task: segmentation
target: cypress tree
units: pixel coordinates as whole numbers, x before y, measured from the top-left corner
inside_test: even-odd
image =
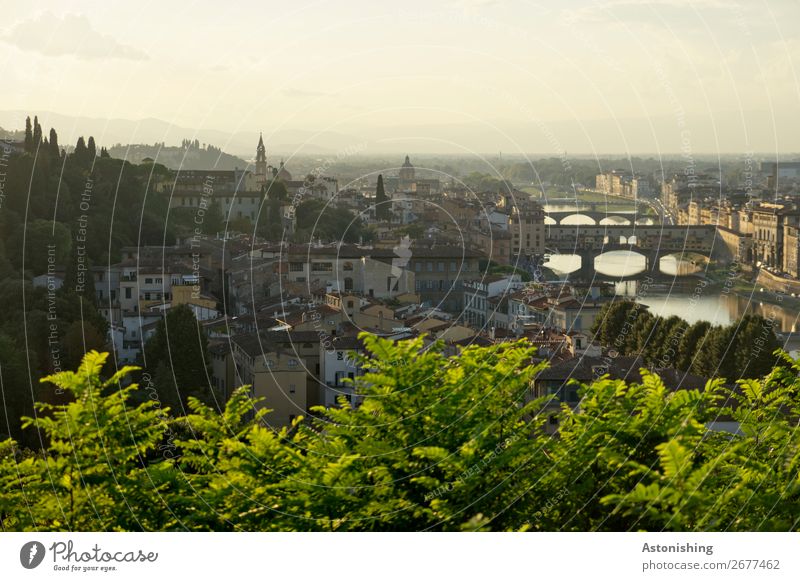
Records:
[[[89,162],[94,162],[96,155],[96,145],[93,136],[90,136],[88,140],[87,149],[87,157]]]
[[[49,149],[51,157],[55,159],[60,157],[60,150],[58,145],[58,141],[57,134],[54,128],[51,127],[49,135]]]
[[[38,121],[38,116],[35,115],[33,125],[33,148],[36,149],[42,144],[42,129]]]
[[[87,155],[87,147],[83,137],[82,136],[78,138],[74,152],[73,151],[74,159],[80,164],[86,163]]]
[[[26,119],[25,135],[24,142],[24,148],[26,152],[33,153],[33,138],[31,124],[31,120],[29,116]]]
[[[381,220],[389,220],[391,215],[390,209],[384,187],[383,178],[380,173],[377,180],[375,203],[376,210],[375,211],[376,219]]]

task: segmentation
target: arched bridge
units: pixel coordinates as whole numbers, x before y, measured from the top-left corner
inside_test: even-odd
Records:
[[[555,221],[557,225],[561,224],[564,219],[573,216],[585,216],[591,218],[597,225],[602,220],[606,218],[621,218],[627,221],[628,224],[635,222],[638,219],[651,218],[653,217],[644,214],[613,212],[581,210],[567,211],[547,212],[545,215]]]
[[[561,254],[573,254],[581,257],[581,269],[573,274],[577,276],[586,276],[594,272],[594,259],[604,253],[617,250],[626,250],[636,252],[646,257],[646,271],[658,271],[661,257],[672,254],[693,253],[701,254],[711,257],[715,250],[715,238],[716,230],[714,226],[676,226],[656,225],[652,226],[634,225],[600,225],[596,226],[584,225],[571,226],[563,225],[552,225],[547,227],[546,244],[548,251]],[[717,248],[722,244],[717,241]]]

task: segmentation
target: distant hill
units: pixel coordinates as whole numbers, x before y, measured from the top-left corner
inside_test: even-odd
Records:
[[[151,145],[139,144],[124,145],[118,144],[107,149],[113,158],[123,158],[138,164],[145,158],[149,158],[171,169],[218,169],[231,170],[236,168],[244,169],[249,163],[240,158],[226,153],[212,145],[201,145],[196,141],[186,141],[180,146],[167,146],[161,143]]]
[[[24,131],[10,131],[0,127],[0,139],[15,141],[18,141],[24,139]]]

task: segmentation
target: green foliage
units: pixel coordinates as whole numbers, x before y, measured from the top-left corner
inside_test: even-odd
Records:
[[[676,316],[667,318],[655,317],[640,303],[625,300],[608,303],[601,309],[591,330],[601,344],[614,349],[623,355],[641,356],[648,365],[662,368],[671,367],[683,371],[688,371],[703,377],[723,377],[731,380],[760,377],[770,372],[773,367],[784,363],[773,354],[781,346],[773,329],[774,321],[757,315],[748,314],[729,326],[712,326],[706,322],[700,322],[690,325]]]
[[[783,365],[761,380],[742,380],[734,392],[713,380],[702,390],[669,391],[656,375],[643,371],[640,385],[604,378],[581,388],[581,406],[575,410],[546,399],[529,401],[530,384],[542,367],[531,365],[532,350],[523,342],[465,349],[458,357],[446,358],[439,343],[425,347],[421,339],[396,343],[363,334],[369,354],[360,359],[368,373],[356,379],[359,405],[314,410],[314,418],[298,418],[293,425],[275,432],[263,423],[264,408],[256,411],[247,386],[237,390],[220,413],[190,396],[188,415],[171,419],[165,406],[151,399],[135,405],[136,384],[124,385],[133,368],[124,368],[107,380],[100,379],[106,356],[90,351],[77,371],[60,373],[45,379],[70,395],[68,404],[37,404],[37,416],[24,422],[49,442],[42,454],[32,455],[10,440],[0,443],[0,522],[4,530],[306,530],[311,531],[458,530],[795,530],[800,520],[800,435],[796,425],[800,404],[800,363],[782,354]],[[737,421],[739,433],[710,431],[708,423],[725,419]],[[553,416],[559,423],[556,437],[544,430]]]
[[[360,238],[366,238],[368,233],[362,221],[346,208],[334,205],[315,199],[310,199],[298,204],[296,211],[297,231],[294,236],[294,242],[307,243],[313,239],[320,239],[324,241],[341,241],[353,243],[358,242]]]
[[[187,410],[190,397],[194,397],[207,404],[212,403],[213,397],[209,385],[210,369],[210,356],[208,350],[208,340],[204,331],[197,321],[191,308],[185,305],[180,305],[169,310],[166,316],[159,322],[154,335],[146,342],[144,363],[154,377],[157,391],[160,401],[177,412]]]

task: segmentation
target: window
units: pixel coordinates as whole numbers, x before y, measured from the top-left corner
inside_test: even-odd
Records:
[[[296,388],[295,384],[290,384],[289,387],[289,393],[291,394],[295,394],[296,392]]]
[[[145,300],[151,300],[151,294],[149,292],[145,292],[144,295]]]
[[[288,362],[288,367],[291,368],[296,368],[298,363],[296,359],[289,359]]]
[[[426,264],[427,271],[429,272],[433,272],[433,263],[429,261]]]
[[[130,299],[132,298],[131,293],[131,287],[125,287],[125,297],[126,299]]]
[[[450,270],[454,272],[458,270],[458,265],[456,261],[452,261],[450,264]]]
[[[145,278],[145,283],[148,284],[152,284],[153,280],[152,278]]]
[[[444,272],[445,270],[445,263],[443,262],[438,262],[437,267],[438,272]]]
[[[415,272],[421,272],[422,270],[422,263],[420,262],[415,262],[414,267]]]
[[[312,272],[333,272],[333,264],[330,262],[318,262],[312,264]]]
[[[289,264],[289,268],[290,272],[302,272],[304,269],[305,263],[301,262],[290,262]]]
[[[346,271],[352,271],[353,269],[353,263],[351,262],[344,262],[343,266],[343,270]]]

